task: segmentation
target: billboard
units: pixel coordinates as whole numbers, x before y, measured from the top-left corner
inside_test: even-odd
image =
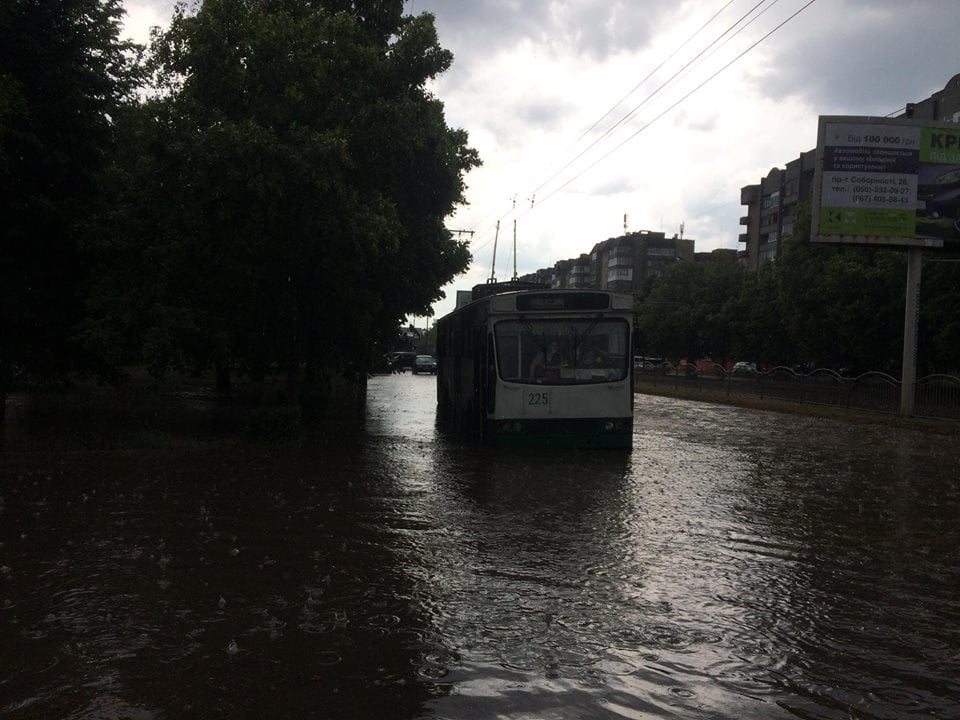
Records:
[[[812,216],[811,241],[820,242],[929,247],[942,247],[944,240],[960,240],[960,125],[902,119],[838,116],[820,116],[818,131],[817,159]]]

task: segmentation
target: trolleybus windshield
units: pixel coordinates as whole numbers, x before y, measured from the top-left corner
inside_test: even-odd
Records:
[[[551,318],[531,320],[512,319],[495,322],[494,329],[499,376],[505,381],[538,384],[581,384],[618,381],[628,377],[629,327],[625,320],[616,318],[594,319]]]

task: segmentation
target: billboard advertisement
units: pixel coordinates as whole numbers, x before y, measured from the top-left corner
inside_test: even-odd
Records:
[[[821,242],[940,247],[944,240],[960,240],[960,125],[901,119],[837,116],[821,116],[819,123],[811,240]]]

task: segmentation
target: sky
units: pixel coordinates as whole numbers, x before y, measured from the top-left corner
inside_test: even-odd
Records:
[[[960,9],[954,0],[406,0],[406,13],[435,15],[440,44],[454,54],[453,66],[429,87],[444,104],[448,126],[465,129],[484,164],[466,175],[466,203],[448,220],[447,227],[469,242],[474,259],[469,270],[443,289],[448,297],[433,306],[437,317],[453,309],[456,292],[490,279],[509,280],[514,274],[514,235],[518,276],[591,251],[593,244],[629,231],[660,231],[694,240],[696,252],[739,247],[740,189],[816,146],[818,115],[889,115],[940,90],[960,69]],[[126,32],[134,40],[146,41],[150,26],[167,24],[174,5],[168,0],[126,0]]]

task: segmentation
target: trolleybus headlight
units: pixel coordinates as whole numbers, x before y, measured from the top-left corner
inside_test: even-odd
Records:
[[[607,431],[612,431],[615,427],[615,423],[611,420],[607,420],[604,425],[604,429]]]

